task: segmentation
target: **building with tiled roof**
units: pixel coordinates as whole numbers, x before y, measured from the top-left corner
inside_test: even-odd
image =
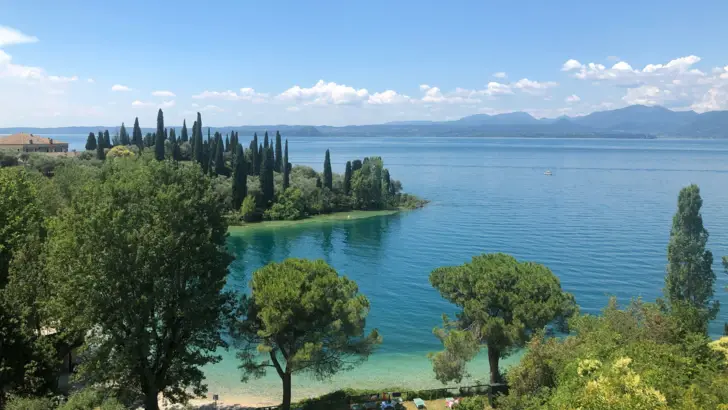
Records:
[[[56,140],[52,138],[36,136],[36,135],[25,133],[17,133],[4,137],[0,137],[0,150],[7,150],[19,152],[68,152],[68,143]]]

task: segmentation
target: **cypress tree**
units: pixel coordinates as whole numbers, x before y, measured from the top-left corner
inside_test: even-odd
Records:
[[[267,208],[274,197],[274,176],[273,172],[274,161],[272,149],[268,148],[263,150],[263,159],[261,167],[260,184],[263,202],[263,206]]]
[[[202,151],[203,158],[202,159],[202,164],[203,173],[207,174],[209,169],[210,146],[210,144],[206,141],[205,141],[201,144],[203,148]]]
[[[704,227],[700,210],[703,203],[698,186],[693,184],[680,190],[678,201],[678,209],[674,217],[667,251],[668,263],[665,281],[665,294],[672,307],[680,310],[684,307],[694,308],[700,319],[699,323],[693,323],[696,331],[706,331],[708,321],[715,318],[718,310],[718,304],[713,298],[716,275],[712,269],[713,257],[711,251],[705,249],[708,238],[708,232]]]
[[[224,148],[223,143],[222,136],[218,134],[217,138],[216,147],[216,151],[214,165],[215,166],[214,170],[217,175],[223,175],[227,176],[228,174],[224,159]]]
[[[165,133],[163,113],[160,108],[158,112],[157,122],[157,126],[155,142],[155,156],[156,160],[160,161],[164,160],[165,154],[165,149],[164,145],[165,137]]]
[[[154,143],[155,137],[152,133],[147,133],[144,138],[144,145],[145,147],[149,147]]]
[[[194,143],[193,145],[195,150],[194,153],[194,160],[200,167],[204,169],[206,162],[205,163],[204,145],[202,139],[201,131],[199,125],[193,130],[194,138]]]
[[[316,181],[316,187],[318,188],[322,188],[322,181],[320,177],[321,176],[317,176]]]
[[[207,138],[208,143],[212,142],[211,141],[211,129],[212,128],[208,127]]]
[[[85,147],[86,150],[95,150],[97,146],[97,143],[96,138],[93,132],[90,132],[87,138],[87,141]]]
[[[352,165],[350,161],[347,161],[345,171],[343,185],[343,189],[345,194],[347,195],[350,193],[351,187],[352,169]]]
[[[174,144],[178,143],[177,142],[176,133],[174,128],[171,128],[169,131],[169,141]]]
[[[257,175],[256,169],[257,157],[257,146],[255,143],[255,139],[253,139],[250,143],[249,148],[251,160],[251,164],[249,164],[250,171],[251,175]]]
[[[225,142],[225,152],[230,152],[230,150],[231,148],[229,135],[226,135]]]
[[[138,116],[135,120],[133,130],[132,139],[132,143],[137,146],[140,150],[143,148],[143,140],[142,133],[141,129],[139,125]]]
[[[383,185],[382,190],[384,193],[391,194],[390,190],[391,186],[390,185],[391,182],[389,170],[385,168],[383,171],[382,176],[382,183]]]
[[[257,163],[258,161],[257,168],[257,174],[260,175],[262,171],[262,163],[266,154],[265,152],[262,144],[260,144],[258,148]]]
[[[333,188],[333,179],[330,158],[330,152],[327,148],[325,155],[324,167],[323,174],[323,182],[324,186],[330,190],[334,189]]]
[[[210,140],[209,145],[209,154],[207,158],[208,165],[207,167],[208,173],[212,174],[216,171],[214,166],[216,157],[217,149],[217,132],[216,134],[216,138]],[[208,131],[209,133],[209,128]]]
[[[98,143],[96,147],[96,158],[103,161],[106,158],[104,148],[102,144],[100,143]],[[102,139],[101,135],[100,137],[100,141]]]
[[[239,210],[245,197],[247,194],[247,165],[245,161],[245,156],[241,146],[237,144],[235,154],[235,160],[233,173],[232,194],[232,204],[234,210]]]
[[[165,128],[164,131],[164,138],[166,140],[164,141],[169,140],[168,128]]]
[[[278,172],[282,172],[284,163],[283,161],[282,152],[281,136],[279,132],[280,131],[276,131],[275,148],[275,170]]]
[[[357,159],[352,162],[352,174],[356,171],[362,168],[362,161]]]
[[[286,139],[285,145],[283,161],[283,188],[284,190],[288,188],[290,184],[290,170],[291,168],[289,163],[288,162],[288,142]]]
[[[188,136],[188,131],[186,125],[186,120],[183,120],[183,126],[181,132],[180,141],[183,142],[188,142],[189,137]]]
[[[127,131],[125,127],[124,123],[122,123],[119,134],[120,136],[120,143],[121,145],[126,146],[130,145],[130,139]]]
[[[180,147],[178,142],[174,142],[172,146],[172,156],[174,161],[181,161],[182,157]]]
[[[192,157],[194,160],[196,151],[197,131],[197,125],[196,120],[193,125],[192,132],[192,138],[190,142],[192,150]]]
[[[108,130],[105,130],[103,134],[104,138],[104,140],[105,148],[112,148],[112,146]]]
[[[264,142],[263,146],[266,150],[269,146],[269,142],[268,133],[269,132],[265,131],[264,138]]]

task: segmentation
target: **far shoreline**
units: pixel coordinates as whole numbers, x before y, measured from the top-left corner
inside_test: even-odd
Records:
[[[374,217],[394,215],[407,210],[403,209],[394,209],[390,210],[358,210],[337,212],[326,214],[320,214],[297,220],[284,220],[264,221],[247,223],[240,225],[229,225],[228,232],[232,235],[263,229],[272,229],[293,227],[317,223],[330,223],[344,221],[365,219]]]

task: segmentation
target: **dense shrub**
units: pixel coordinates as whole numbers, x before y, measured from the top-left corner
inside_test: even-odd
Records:
[[[264,214],[265,219],[272,220],[296,220],[304,217],[304,204],[301,191],[297,188],[289,188],[282,194],[278,198],[276,202],[272,205],[270,209],[266,210]]]
[[[240,212],[242,219],[246,222],[251,222],[256,220],[256,201],[254,195],[248,195],[243,201],[241,207]]]

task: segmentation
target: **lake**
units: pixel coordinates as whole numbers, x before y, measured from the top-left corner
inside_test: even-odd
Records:
[[[232,236],[229,242],[237,258],[227,286],[243,293],[252,272],[267,263],[291,257],[322,258],[343,274],[355,280],[372,305],[367,325],[378,328],[384,339],[381,349],[362,366],[321,383],[304,376],[294,377],[294,398],[321,394],[342,387],[374,388],[389,386],[412,388],[439,387],[425,354],[442,348],[431,330],[440,324],[442,313],[454,311],[427,282],[430,271],[439,266],[460,264],[483,252],[507,252],[520,259],[543,263],[559,276],[565,289],[574,294],[583,312],[597,314],[613,294],[625,305],[633,296],[652,301],[661,294],[666,262],[666,248],[679,190],[690,183],[699,184],[704,201],[703,220],[710,233],[709,246],[716,258],[716,296],[727,307],[728,292],[722,290],[728,282],[719,261],[728,251],[728,141],[706,140],[520,139],[378,138],[352,139],[302,137],[289,139],[290,162],[322,169],[325,149],[330,149],[334,172],[343,172],[346,160],[381,155],[394,178],[402,181],[405,190],[433,201],[423,209],[384,217],[274,229],[258,229]],[[274,372],[262,379],[240,384],[235,352],[223,352],[223,362],[205,368],[211,393],[219,393],[221,398],[246,397],[276,404],[280,399],[280,381]],[[474,380],[488,380],[487,360],[479,359],[470,368]],[[728,320],[728,307],[710,328],[713,335],[722,333],[722,323]],[[505,366],[518,359],[517,355],[503,361]],[[550,169],[554,176],[544,176],[545,169]]]

